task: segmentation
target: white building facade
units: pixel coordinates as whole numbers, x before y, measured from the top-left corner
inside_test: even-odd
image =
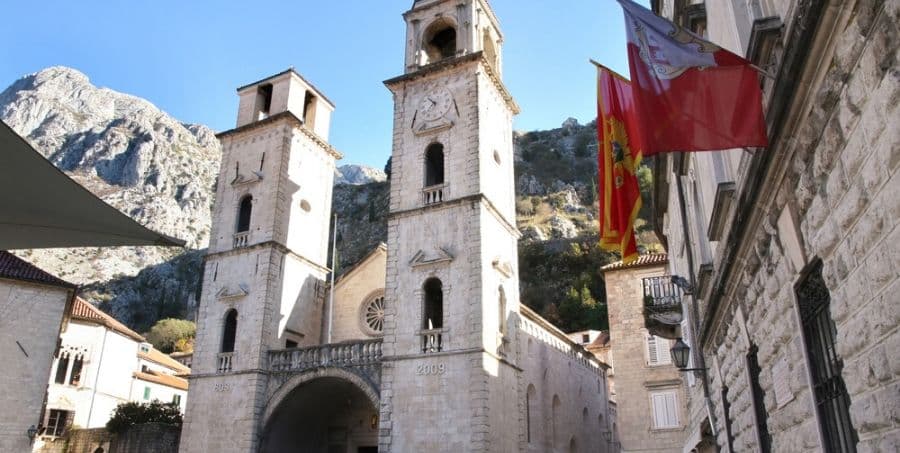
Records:
[[[186,405],[188,368],[155,349],[138,334],[82,299],[76,298],[70,314],[70,321],[59,339],[59,349],[54,358],[46,394],[46,407],[34,449],[39,452],[46,444],[61,441],[70,428],[95,428],[104,427],[118,405],[127,401],[144,402],[157,401],[177,403],[183,413]]]

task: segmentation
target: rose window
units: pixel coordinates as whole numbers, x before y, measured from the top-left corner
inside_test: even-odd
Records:
[[[384,295],[380,295],[370,299],[367,303],[363,305],[361,314],[363,327],[367,330],[370,335],[379,335],[383,332],[384,322]]]

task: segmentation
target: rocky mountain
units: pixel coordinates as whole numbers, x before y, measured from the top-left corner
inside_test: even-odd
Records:
[[[349,164],[340,166],[335,170],[335,185],[360,185],[379,182],[383,182],[387,180],[387,175],[381,170],[362,165]]]
[[[180,123],[145,100],[91,84],[87,76],[71,68],[52,67],[19,79],[0,94],[0,118],[62,170],[111,205],[152,229],[186,240],[190,248],[204,248],[208,242],[213,188],[219,167],[220,149],[213,131],[205,126]],[[162,263],[178,254],[182,250],[151,247],[121,247],[25,251],[20,254],[37,265],[73,282],[86,283],[105,281],[118,276],[135,275],[144,268]]]

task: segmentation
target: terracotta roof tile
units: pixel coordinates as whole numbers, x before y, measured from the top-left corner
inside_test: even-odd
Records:
[[[98,323],[133,339],[142,342],[146,341],[144,337],[130,329],[126,326],[111,316],[105,313],[79,297],[77,296],[72,308],[72,318],[76,320],[80,320]]]
[[[625,264],[621,261],[618,261],[605,266],[600,269],[603,271],[617,270],[664,264],[668,263],[668,258],[667,254],[645,254],[639,256],[637,260],[629,264]]]
[[[4,278],[25,281],[69,288],[74,288],[77,286],[67,282],[37,267],[6,251],[0,251],[0,278]]]
[[[138,356],[142,358],[156,363],[169,368],[176,372],[176,374],[182,375],[190,373],[190,369],[181,363],[158,350],[151,348],[148,354],[139,350]]]
[[[166,374],[151,370],[147,372],[142,372],[138,371],[133,373],[134,377],[138,379],[163,385],[181,390],[188,390],[188,382],[186,379],[176,376]]]

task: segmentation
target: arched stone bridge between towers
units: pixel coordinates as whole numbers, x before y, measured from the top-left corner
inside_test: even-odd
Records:
[[[261,453],[283,451],[289,446],[318,451],[326,447],[345,452],[349,446],[352,451],[377,451],[377,422],[380,403],[382,340],[378,339],[280,350],[269,350],[268,355],[268,369],[269,375],[267,397],[262,423]],[[367,429],[360,430],[352,427],[367,425]]]
[[[271,387],[276,393],[292,381],[303,375],[309,375],[308,380],[315,379],[316,375],[340,377],[353,381],[365,390],[370,390],[375,392],[370,396],[377,400],[380,391],[382,348],[382,339],[376,339],[314,346],[310,347],[268,351],[268,369],[272,383]]]

